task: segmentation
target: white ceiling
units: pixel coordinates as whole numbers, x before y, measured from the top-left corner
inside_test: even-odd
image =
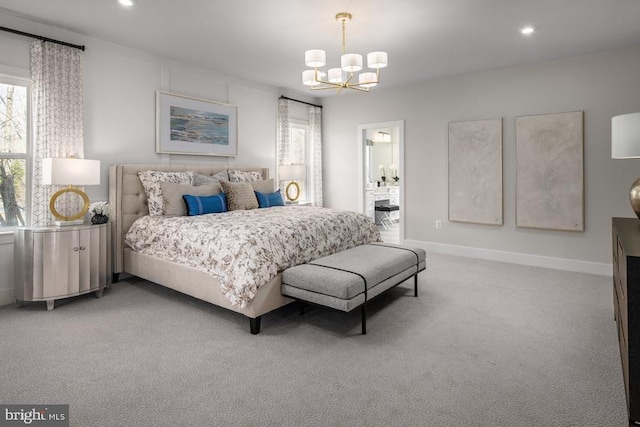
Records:
[[[640,0],[268,0],[137,0],[135,7],[125,8],[115,0],[0,0],[0,12],[16,15],[91,36],[266,84],[302,91],[301,73],[304,69],[304,51],[313,48],[326,49],[330,66],[338,66],[341,40],[340,27],[334,17],[337,12],[347,11],[353,14],[353,20],[347,27],[347,50],[364,54],[370,51],[385,50],[389,55],[389,66],[382,70],[382,85],[389,86],[438,77],[640,44]],[[525,38],[518,31],[524,24],[533,24],[538,32]],[[313,94],[331,95],[332,90]]]

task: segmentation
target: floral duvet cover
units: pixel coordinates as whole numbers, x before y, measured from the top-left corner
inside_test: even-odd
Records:
[[[134,251],[190,266],[213,276],[219,281],[221,291],[230,302],[243,308],[251,302],[259,288],[287,268],[356,246],[380,240],[380,234],[373,221],[362,214],[317,207],[297,206],[287,206],[248,210],[243,210],[189,217],[144,216],[135,221],[126,236],[125,241]]]

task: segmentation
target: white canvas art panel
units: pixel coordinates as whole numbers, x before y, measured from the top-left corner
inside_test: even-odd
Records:
[[[496,225],[503,225],[502,146],[502,119],[455,122],[449,123],[448,181],[449,185],[449,220],[454,221]]]
[[[516,226],[521,227],[538,228],[556,230],[584,231],[583,135],[583,112],[574,112],[516,117]]]

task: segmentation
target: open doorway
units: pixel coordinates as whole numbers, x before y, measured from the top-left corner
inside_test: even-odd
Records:
[[[358,126],[360,192],[359,192],[361,211],[375,221],[381,233],[383,241],[391,243],[401,243],[404,239],[404,121],[395,121],[366,124]]]

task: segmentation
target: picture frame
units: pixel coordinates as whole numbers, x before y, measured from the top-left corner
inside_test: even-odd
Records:
[[[233,105],[160,91],[156,91],[156,152],[158,153],[232,157],[237,155],[237,107]]]
[[[503,122],[502,118],[482,120],[450,122],[448,128],[448,179],[449,221],[503,226],[503,181],[502,170]]]
[[[584,231],[584,144],[583,111],[545,114],[516,117],[516,227],[568,231]]]

